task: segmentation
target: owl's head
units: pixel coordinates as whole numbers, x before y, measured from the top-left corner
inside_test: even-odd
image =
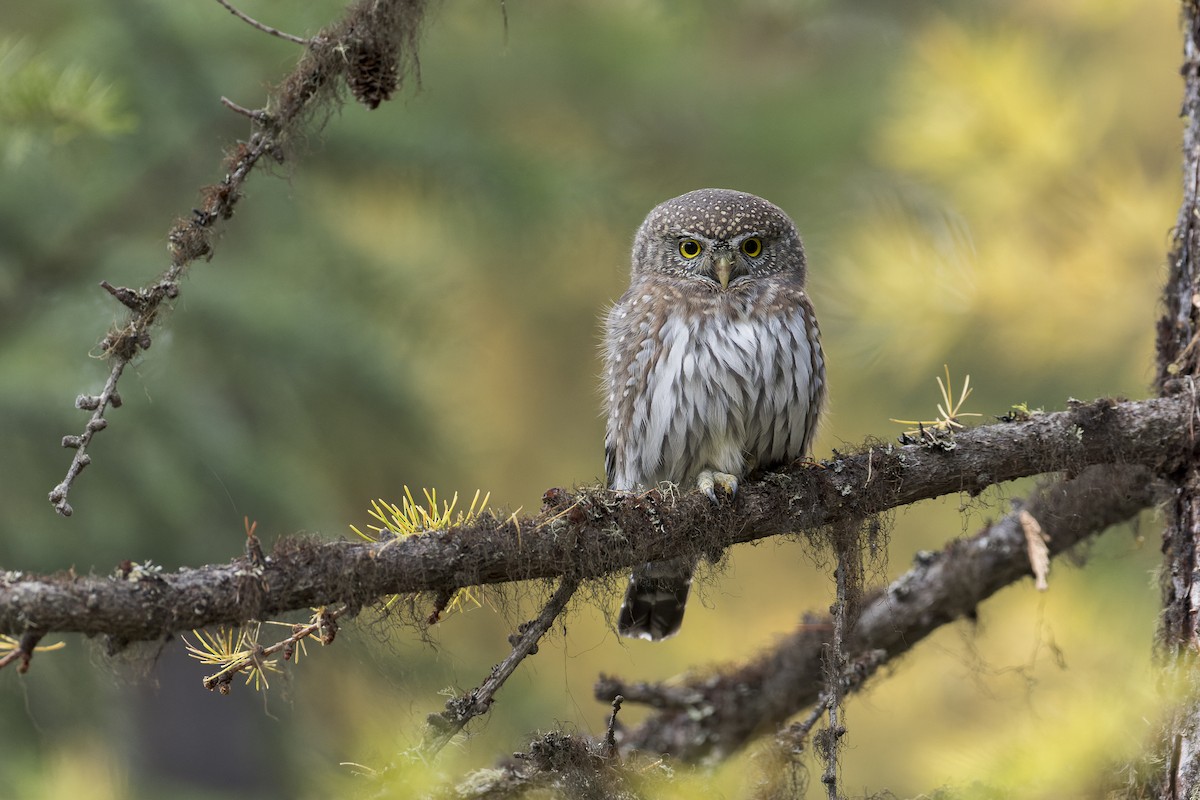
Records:
[[[650,212],[635,236],[632,261],[633,274],[659,273],[682,279],[703,281],[722,291],[746,282],[768,277],[783,277],[803,285],[806,269],[804,250],[794,223],[780,208],[757,196],[733,190],[708,188],[696,190],[664,202]]]

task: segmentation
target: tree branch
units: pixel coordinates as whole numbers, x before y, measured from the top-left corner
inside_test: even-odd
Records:
[[[1184,58],[1181,71],[1185,88],[1181,114],[1186,122],[1183,135],[1182,200],[1173,233],[1168,274],[1163,293],[1163,313],[1157,325],[1157,384],[1162,393],[1181,388],[1195,396],[1200,369],[1200,148],[1200,8],[1195,0],[1184,0],[1182,7]],[[1173,488],[1164,526],[1162,579],[1163,608],[1159,630],[1160,648],[1166,672],[1193,673],[1200,644],[1200,535],[1200,462],[1191,460],[1169,476]],[[1157,758],[1165,767],[1159,773],[1158,796],[1165,798],[1195,797],[1200,786],[1200,694],[1193,688],[1165,723]]]
[[[940,553],[919,557],[915,566],[865,606],[847,640],[847,656],[853,664],[868,664],[872,671],[884,661],[898,657],[940,626],[973,613],[977,605],[1003,587],[1031,574],[1020,510],[1033,514],[1049,537],[1050,552],[1058,555],[1083,539],[1131,517],[1155,501],[1151,473],[1140,467],[1093,467],[1072,479],[1053,482],[1015,512],[970,538],[953,541]],[[773,729],[819,699],[825,690],[822,660],[831,636],[832,620],[827,617],[806,620],[794,634],[748,663],[729,667],[704,678],[674,678],[659,685],[627,685],[618,679],[602,677],[595,690],[597,699],[608,700],[619,694],[628,702],[644,703],[660,711],[621,739],[622,749],[671,755],[684,761],[719,760],[742,748],[753,736]],[[855,691],[862,682],[847,681],[846,689]]]
[[[1067,411],[1039,414],[1026,421],[995,424],[959,433],[951,452],[916,445],[872,447],[855,455],[836,455],[821,468],[800,466],[762,475],[744,485],[735,504],[716,507],[699,493],[653,492],[635,495],[592,489],[572,493],[550,489],[542,513],[532,518],[481,518],[470,525],[384,543],[283,540],[261,565],[242,557],[230,563],[168,573],[140,570],[113,578],[0,573],[0,633],[19,634],[30,630],[108,635],[114,647],[214,624],[233,624],[315,606],[348,604],[352,610],[393,594],[452,592],[458,587],[558,577],[570,572],[585,580],[679,553],[715,555],[729,545],[800,530],[819,540],[822,528],[955,491],[976,494],[996,482],[1056,470],[1075,472],[1097,463],[1141,464],[1157,472],[1172,469],[1192,452],[1195,409],[1190,395],[1133,402],[1077,404]]]
[[[152,344],[151,334],[180,292],[180,285],[191,263],[199,258],[211,258],[213,236],[217,223],[231,218],[247,177],[265,155],[282,163],[289,143],[304,126],[337,101],[343,80],[357,100],[374,109],[397,89],[410,69],[417,70],[416,45],[426,0],[359,0],[348,7],[344,17],[305,42],[308,48],[296,67],[267,98],[266,108],[251,112],[227,100],[225,104],[252,118],[255,130],[247,142],[241,142],[226,155],[224,179],[201,190],[202,205],[185,218],[178,219],[168,235],[171,264],[155,282],[141,288],[114,287],[106,281],[100,285],[130,312],[124,324],[111,330],[99,344],[99,353],[113,365],[101,395],[81,395],[76,406],[93,412],[82,434],[63,437],[62,445],[76,450],[65,478],[48,495],[57,513],[68,517],[74,512],[67,497],[79,473],[92,461],[87,449],[94,434],[107,426],[106,410],[121,405],[116,388],[125,366]],[[274,35],[288,36],[251,20],[222,0],[217,0],[231,12]]]

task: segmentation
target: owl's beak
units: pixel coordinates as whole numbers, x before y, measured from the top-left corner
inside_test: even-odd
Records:
[[[733,253],[722,252],[715,255],[715,274],[723,290],[727,289],[732,274],[733,266]]]

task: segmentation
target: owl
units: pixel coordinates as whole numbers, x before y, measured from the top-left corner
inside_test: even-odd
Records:
[[[625,491],[647,490],[664,481],[703,491],[715,503],[719,491],[732,499],[742,478],[752,469],[797,460],[808,453],[826,393],[825,366],[814,309],[806,292],[806,258],[796,226],[781,209],[757,196],[733,190],[700,189],[664,202],[651,211],[634,236],[630,287],[607,314],[604,337],[606,429],[605,456],[608,488]],[[683,556],[642,565],[633,571],[618,619],[618,632],[623,635],[657,641],[676,633],[681,625],[696,557]]]

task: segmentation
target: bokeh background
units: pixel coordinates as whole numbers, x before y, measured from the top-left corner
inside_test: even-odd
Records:
[[[108,573],[124,558],[175,568],[223,561],[241,552],[245,516],[266,541],[302,533],[335,539],[368,522],[370,500],[434,486],[444,496],[489,491],[496,509],[536,511],[545,488],[597,482],[602,472],[597,320],[625,286],[631,233],[652,205],[698,186],[754,191],[787,209],[804,233],[829,364],[833,403],[815,453],[901,432],[888,418],[932,418],[943,364],[976,387],[966,409],[994,416],[1019,403],[1056,410],[1070,397],[1145,396],[1152,373],[1152,329],[1178,191],[1179,40],[1174,5],[1133,0],[655,2],[445,2],[432,9],[421,49],[421,84],[373,112],[351,103],[308,137],[291,163],[253,177],[210,262],[196,264],[152,349],[123,379],[124,404],[92,447],[94,462],[73,490],[74,518],[58,519],[45,499],[70,462],[58,439],[82,428],[74,396],[99,389],[108,369],[88,353],[121,310],[96,284],[143,285],[166,267],[166,230],[219,175],[221,152],[249,129],[218,102],[222,95],[251,108],[294,63],[299,49],[246,27],[213,2],[68,1],[0,6],[0,567]],[[239,685],[229,698],[208,694],[178,641],[106,659],[96,644],[68,636],[66,650],[37,657],[29,675],[0,671],[0,795],[28,798],[333,797],[368,790],[345,761],[381,769],[418,740],[423,715],[441,708],[444,688],[470,688],[507,652],[506,637],[538,595],[494,597],[427,633],[366,616],[260,694]],[[986,785],[1027,797],[1086,792],[1116,781],[1151,734],[1157,711],[1150,663],[1156,610],[1157,521],[1148,515],[1139,526],[1107,533],[1080,564],[1056,563],[1044,595],[1024,581],[981,607],[978,621],[944,627],[847,705],[846,790],[915,793]],[[738,547],[693,601],[681,636],[658,645],[618,640],[609,623],[623,581],[599,589],[504,688],[492,713],[427,771],[406,770],[404,781],[449,780],[523,746],[534,730],[602,731],[608,709],[590,696],[598,672],[653,679],[748,657],[833,596],[828,568],[798,540]],[[1018,482],[973,499],[951,496],[896,513],[879,582],[903,572],[915,552],[977,529],[1030,487]],[[753,752],[704,772],[677,771],[678,796],[742,797],[756,777]],[[248,14],[296,34],[311,34],[340,13],[340,3],[242,0]]]

